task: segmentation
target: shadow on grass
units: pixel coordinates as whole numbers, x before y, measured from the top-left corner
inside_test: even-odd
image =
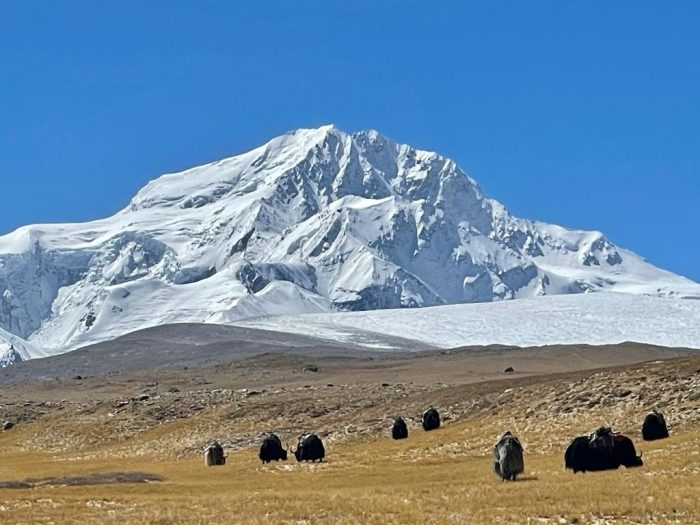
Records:
[[[122,483],[142,483],[166,480],[161,475],[139,472],[113,472],[111,473],[99,473],[74,476],[49,477],[45,478],[29,478],[22,480],[13,480],[0,482],[0,489],[27,489],[42,485],[57,486],[83,486]]]
[[[537,481],[539,477],[535,476],[531,475],[532,476],[522,476],[517,478],[516,481]]]
[[[520,482],[537,481],[539,477],[535,476],[519,476],[515,481],[516,482]],[[503,480],[503,483],[512,483],[513,481],[511,480]]]

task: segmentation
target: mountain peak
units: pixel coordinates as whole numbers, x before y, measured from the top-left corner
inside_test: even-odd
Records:
[[[330,135],[341,137],[349,135],[332,124],[327,124],[313,128],[299,128],[289,131],[278,137],[271,139],[266,145],[276,144],[281,142],[287,144],[291,142],[302,148],[306,146],[322,142]]]

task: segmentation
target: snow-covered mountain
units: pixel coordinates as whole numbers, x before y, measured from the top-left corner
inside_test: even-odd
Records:
[[[480,187],[451,161],[435,153],[392,142],[373,130],[348,134],[331,126],[293,131],[247,153],[178,173],[164,175],[145,186],[122,211],[109,218],[86,223],[26,226],[0,238],[0,328],[24,341],[28,357],[60,352],[154,325],[178,322],[228,323],[260,315],[413,307],[598,291],[612,291],[670,297],[700,297],[700,284],[652,266],[634,253],[617,247],[600,232],[572,230],[512,216],[499,202],[485,197]]]

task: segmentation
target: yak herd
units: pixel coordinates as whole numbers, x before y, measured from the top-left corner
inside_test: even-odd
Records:
[[[573,438],[565,452],[565,468],[572,470],[574,474],[581,472],[617,469],[621,466],[634,467],[643,465],[641,452],[638,456],[633,443],[629,437],[613,431],[610,427],[601,427],[590,434]],[[325,457],[325,450],[321,437],[309,432],[305,432],[299,436],[296,449],[288,445],[284,448],[280,439],[276,434],[272,433],[263,439],[259,453],[259,459],[264,463],[275,461],[286,461],[290,450],[298,462],[307,461],[322,461]],[[508,431],[500,436],[493,449],[493,470],[503,480],[515,480],[524,470],[524,460],[523,447],[517,437]],[[645,416],[642,427],[642,436],[645,441],[667,438],[669,434],[664,416],[655,410]],[[223,448],[217,441],[206,447],[204,457],[206,466],[225,465],[226,459]],[[422,414],[422,426],[425,431],[431,431],[440,427],[440,415],[435,408],[431,407]],[[408,426],[401,416],[395,418],[390,430],[392,439],[408,439]]]

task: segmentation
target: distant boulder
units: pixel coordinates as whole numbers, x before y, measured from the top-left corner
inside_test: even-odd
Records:
[[[14,423],[8,420],[9,421],[5,421],[2,425],[2,430],[5,431],[12,429],[14,427]]]
[[[313,372],[315,373],[319,371],[319,370],[318,366],[314,365],[306,365],[303,369],[304,372]]]
[[[514,368],[510,366],[506,368],[505,368],[503,372],[507,374],[511,374],[515,372]]]

